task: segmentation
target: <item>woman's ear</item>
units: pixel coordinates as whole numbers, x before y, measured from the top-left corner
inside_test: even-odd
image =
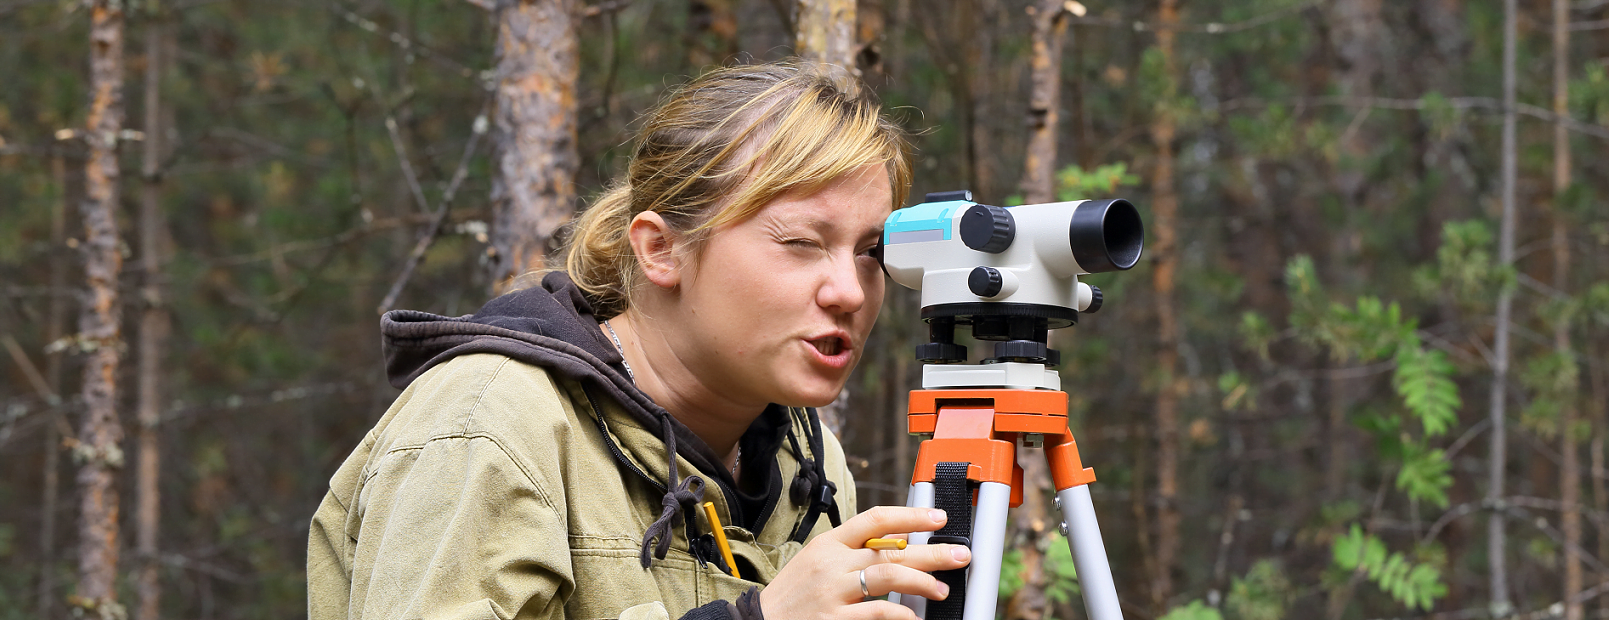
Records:
[[[633,217],[628,229],[629,241],[641,267],[649,281],[660,288],[671,289],[680,283],[681,275],[677,244],[680,237],[657,212],[645,211]]]

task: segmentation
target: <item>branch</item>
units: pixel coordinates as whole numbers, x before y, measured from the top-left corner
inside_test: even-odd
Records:
[[[1113,27],[1127,27],[1137,32],[1173,31],[1212,34],[1225,34],[1234,33],[1262,26],[1293,13],[1297,13],[1323,3],[1329,0],[1310,0],[1302,3],[1275,10],[1239,22],[1170,23],[1135,21],[1128,21],[1112,18],[1084,18],[1074,19],[1071,23]]]
[[[44,400],[53,407],[60,404],[61,399],[49,386],[40,372],[11,334],[7,334],[2,338],[0,338],[14,361],[22,370],[29,383]]]
[[[1272,103],[1288,103],[1299,105],[1357,107],[1370,107],[1380,109],[1405,110],[1423,110],[1429,106],[1424,99],[1409,99],[1374,97],[1321,96],[1292,98],[1275,101],[1259,98],[1245,98],[1230,100],[1223,103],[1219,108],[1226,110],[1254,107],[1265,107]],[[1568,116],[1559,115],[1539,106],[1521,103],[1516,105],[1514,112],[1549,122],[1557,122],[1576,132],[1604,139],[1609,139],[1609,127],[1582,122]],[[1446,104],[1456,109],[1486,109],[1502,112],[1502,101],[1487,97],[1457,97],[1444,99]]]
[[[465,0],[466,2],[484,10],[491,12],[495,12],[498,8],[493,0]]]
[[[1576,22],[1569,24],[1569,31],[1583,31],[1609,29],[1609,20],[1595,20],[1597,21]]]
[[[632,4],[631,0],[609,0],[585,7],[581,13],[581,17],[586,18],[595,17],[603,14],[619,12]]]
[[[395,31],[382,32],[380,26],[374,21],[367,19],[338,3],[331,3],[329,8],[344,20],[360,29],[377,35],[381,35],[400,49],[410,53],[416,53],[451,69],[463,77],[472,78],[476,75],[476,71],[470,67],[411,39],[402,33]],[[465,0],[470,3],[490,11],[495,9],[490,0]]]
[[[439,233],[441,227],[449,211],[449,207],[461,183],[466,177],[469,162],[487,128],[487,115],[492,101],[488,100],[481,112],[474,120],[471,138],[467,143],[457,168],[428,226],[416,243],[403,269],[378,307],[377,312],[382,314],[393,305],[418,265]]]
[[[388,131],[393,148],[396,154],[412,195],[419,210],[424,213],[431,213],[430,209],[417,177],[409,160],[398,129],[394,117],[388,115],[385,120],[385,125]]]

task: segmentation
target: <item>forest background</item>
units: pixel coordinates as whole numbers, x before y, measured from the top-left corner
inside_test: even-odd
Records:
[[[0,0],[0,413],[0,618],[282,618],[303,615],[306,525],[334,470],[396,395],[381,373],[377,313],[393,307],[466,314],[547,253],[563,222],[620,171],[634,120],[668,88],[711,65],[800,54],[854,67],[916,137],[916,195],[965,188],[992,204],[1122,196],[1140,206],[1149,231],[1144,261],[1131,271],[1088,278],[1106,290],[1106,309],[1055,335],[1075,433],[1100,480],[1092,487],[1125,611],[1132,618],[1609,617],[1609,411],[1609,0],[1160,0],[1143,2],[843,0],[346,0],[257,3],[213,0]],[[855,469],[862,506],[902,503],[915,448],[901,412],[919,371],[909,352],[924,335],[913,293],[892,286],[874,342],[832,415]],[[1035,453],[1023,461],[1035,491],[1016,515],[1001,610],[1011,620],[1084,616]]]

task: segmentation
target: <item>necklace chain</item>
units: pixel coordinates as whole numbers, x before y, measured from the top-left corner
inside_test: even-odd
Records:
[[[605,320],[603,324],[609,332],[614,344],[621,355],[622,359],[622,364],[631,380],[635,383],[634,373],[625,358],[623,347],[619,338],[609,321]]]
[[[607,319],[602,323],[608,331],[614,344],[621,355],[622,359],[622,365],[625,369],[629,378],[635,383],[634,373],[625,358],[623,347],[617,334]],[[741,461],[742,449],[740,443],[736,449],[736,457],[730,471],[734,479],[737,477],[738,467]]]

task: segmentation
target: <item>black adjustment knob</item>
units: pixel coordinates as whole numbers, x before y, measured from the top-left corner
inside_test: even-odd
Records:
[[[1050,351],[1045,343],[1023,340],[1010,340],[1012,341],[996,342],[995,347],[995,357],[1001,361],[1013,361],[1033,363],[1044,363],[1048,361]]]
[[[963,215],[960,224],[960,234],[965,245],[974,250],[995,254],[1005,251],[1012,243],[1015,231],[1014,218],[1006,208],[981,204],[970,207]]]
[[[919,362],[943,364],[965,362],[968,354],[965,346],[952,343],[931,342],[915,346],[915,356]]]
[[[1082,311],[1086,313],[1092,313],[1096,312],[1102,307],[1103,301],[1103,293],[1098,287],[1091,285],[1091,301],[1087,309]]]
[[[1003,277],[997,269],[985,266],[973,268],[968,278],[969,289],[977,296],[988,298],[994,297],[1001,292],[1003,285]]]

